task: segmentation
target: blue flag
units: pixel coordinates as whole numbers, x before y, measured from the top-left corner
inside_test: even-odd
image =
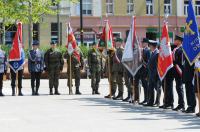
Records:
[[[186,20],[186,24],[184,36],[183,43],[183,51],[187,59],[191,66],[194,63],[200,52],[200,44],[199,35],[198,26],[197,24],[195,15],[194,10],[192,4],[192,0],[189,0],[188,11],[187,9],[188,15],[188,16]]]

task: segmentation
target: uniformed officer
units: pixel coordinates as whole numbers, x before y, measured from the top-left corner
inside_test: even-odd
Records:
[[[54,94],[56,95],[60,95],[59,90],[58,92],[59,81],[60,73],[62,72],[64,63],[64,60],[63,60],[61,52],[56,48],[56,44],[57,45],[55,41],[51,41],[51,48],[47,50],[47,51],[44,56],[45,63],[46,69],[46,70],[48,73],[49,77],[49,81],[50,95],[53,95],[53,87],[55,90]]]
[[[111,61],[112,61],[112,80],[111,80],[113,87],[113,88],[115,92],[118,86],[118,95],[115,97],[112,98],[115,100],[123,100],[123,91],[124,93],[123,81],[124,67],[121,61],[122,59],[124,49],[122,48],[122,44],[123,40],[120,38],[116,38],[115,42],[116,50]]]
[[[74,76],[75,80],[75,84],[76,90],[75,94],[80,95],[81,93],[79,89],[80,85],[80,81],[81,77],[80,72],[83,68],[84,64],[83,53],[79,50],[81,49],[78,48],[74,49],[74,50],[71,56],[71,73],[73,78]],[[68,82],[67,84],[69,88],[70,85],[70,78],[69,80],[70,76],[70,56],[67,51],[64,55],[64,57],[67,61],[67,69]],[[74,92],[70,91],[71,94]],[[71,84],[72,86],[74,85],[72,84]]]
[[[33,49],[28,52],[29,57],[28,58],[28,68],[29,72],[31,75],[31,81],[32,95],[39,95],[38,90],[39,90],[40,82],[41,73],[43,72],[44,66],[44,55],[42,51],[38,48],[39,46],[39,42],[37,41],[33,41],[32,48]],[[36,85],[35,83],[36,81]]]
[[[1,44],[0,47],[0,96],[4,96],[4,95],[2,91],[3,85],[3,75],[6,75],[7,71],[7,58],[5,53],[1,48]]]
[[[16,81],[16,77],[19,77],[17,78],[18,82],[17,81],[18,87],[17,86],[18,90],[18,96],[23,96],[22,89],[22,81],[24,68],[22,64],[21,68],[20,66],[17,72],[19,74],[16,74],[14,70],[10,67],[11,81],[12,92],[12,96],[13,96],[17,95],[15,93]],[[21,50],[21,54],[22,58],[25,58],[25,55],[23,50]]]
[[[134,101],[139,101],[139,80],[141,80],[144,93],[144,100],[139,104],[146,104],[147,102],[148,94],[147,96],[148,83],[148,79],[147,81],[148,77],[147,78],[148,74],[148,70],[147,66],[150,56],[151,52],[150,54],[150,50],[148,46],[148,40],[147,38],[143,38],[142,43],[142,67],[139,69],[134,78],[134,85],[135,97]]]
[[[191,66],[186,58],[186,56],[184,56],[183,61],[183,81],[185,85],[186,93],[187,104],[188,106],[186,110],[182,112],[189,113],[195,113],[196,102],[195,95],[195,90],[193,82],[194,72],[194,64],[192,65]]]
[[[173,53],[173,65],[174,65],[172,69],[173,77],[171,80],[172,88],[173,86],[173,78],[175,78],[176,85],[176,89],[178,96],[178,106],[176,108],[172,109],[176,111],[180,110],[184,111],[185,109],[184,95],[183,86],[182,76],[183,66],[182,64],[183,58],[182,44],[183,38],[177,35],[175,36],[175,40],[174,44],[178,47],[174,48]],[[173,94],[172,95],[173,97]]]
[[[159,106],[160,102],[160,98],[161,92],[160,82],[157,71],[157,64],[159,51],[157,47],[158,43],[157,41],[149,40],[149,46],[151,51],[151,55],[148,63],[148,72],[149,80],[148,95],[149,93],[148,98],[147,104],[143,105],[146,106]],[[156,100],[154,105],[154,88],[157,92],[157,95]]]
[[[101,57],[99,51],[98,51],[96,43],[95,42],[92,44],[92,48],[88,51],[88,62],[89,68],[91,75],[91,80],[92,94],[100,94],[98,90],[99,88],[99,84],[101,76]]]

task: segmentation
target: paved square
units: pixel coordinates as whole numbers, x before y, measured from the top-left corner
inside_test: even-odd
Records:
[[[30,80],[23,80],[23,93],[26,95],[22,97],[12,97],[11,94],[10,81],[4,82],[4,92],[7,96],[0,98],[0,132],[124,132],[131,132],[136,131],[145,132],[149,131],[158,132],[166,131],[173,132],[181,131],[196,132],[200,132],[200,119],[193,115],[180,113],[169,110],[164,110],[156,108],[148,108],[136,105],[133,105],[119,101],[114,101],[109,99],[105,99],[102,97],[108,93],[108,83],[106,79],[101,81],[100,88],[101,95],[91,95],[90,80],[82,79],[81,82],[81,92],[84,94],[79,96],[75,95],[68,95],[68,90],[66,86],[67,79],[62,79],[60,82],[60,92],[63,95],[57,96],[52,96],[48,95],[49,90],[48,88],[48,80],[41,80],[40,96],[31,96]]]

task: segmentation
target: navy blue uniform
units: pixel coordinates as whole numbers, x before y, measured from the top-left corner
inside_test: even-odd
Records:
[[[29,73],[31,74],[31,81],[32,95],[38,95],[39,85],[40,87],[40,81],[41,73],[43,72],[44,68],[44,57],[43,52],[38,49],[36,50],[31,50],[29,51],[28,66]],[[35,83],[36,81],[36,85],[35,87]],[[36,90],[35,88],[36,86]]]
[[[155,51],[153,51],[150,58],[148,63],[148,67],[149,83],[148,94],[149,92],[148,99],[148,103],[146,104],[151,105],[153,105],[154,103],[154,88],[157,92],[157,95],[155,104],[156,104],[159,105],[160,101],[161,90],[160,87],[160,81],[158,76],[157,67],[158,57],[159,51],[156,47]]]

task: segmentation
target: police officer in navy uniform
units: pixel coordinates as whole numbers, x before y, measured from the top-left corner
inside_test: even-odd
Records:
[[[3,75],[5,74],[6,76],[7,70],[7,58],[5,53],[0,47],[0,96],[4,96],[3,91],[2,93],[3,83]]]
[[[42,51],[38,48],[39,46],[39,42],[37,41],[33,41],[32,47],[33,47],[28,53],[29,56],[28,61],[28,68],[29,72],[31,75],[31,81],[32,95],[39,95],[38,91],[39,89],[40,83],[41,73],[43,72],[44,66],[44,55]]]
[[[160,85],[160,81],[158,76],[157,67],[158,57],[159,51],[157,47],[158,46],[158,42],[153,40],[149,40],[149,46],[151,51],[151,55],[148,63],[148,74],[149,78],[148,82],[149,80],[148,95],[149,93],[147,104],[143,105],[146,106],[159,106],[160,102],[161,89]],[[156,100],[154,105],[154,90],[158,91],[157,92],[157,95]]]

